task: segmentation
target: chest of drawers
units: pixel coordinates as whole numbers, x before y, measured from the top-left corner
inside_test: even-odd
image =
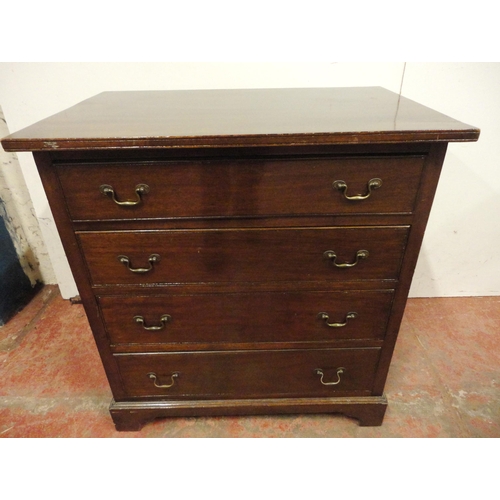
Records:
[[[113,393],[110,411],[118,430],[133,430],[158,417],[295,413],[341,413],[358,419],[361,425],[381,425],[387,404],[383,391],[413,273],[448,141],[476,141],[480,131],[380,88],[206,91],[106,92],[2,140],[4,149],[33,152]]]

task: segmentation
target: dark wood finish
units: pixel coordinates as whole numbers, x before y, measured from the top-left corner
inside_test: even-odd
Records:
[[[359,88],[274,89],[131,92],[104,92],[10,136],[2,142],[6,151],[135,148],[249,146],[267,146],[349,144],[425,141],[455,141],[478,140],[479,130],[380,87]]]
[[[387,404],[383,390],[414,270],[448,142],[478,140],[479,130],[380,88],[351,89],[294,89],[104,93],[1,140],[6,151],[32,150],[114,395],[110,411],[118,430],[139,430],[145,423],[158,417],[300,413],[341,413],[359,420],[360,425],[381,425]],[[150,189],[137,207],[121,207],[99,191],[102,184],[112,185],[119,201],[133,199],[135,186],[146,182]],[[368,180],[379,177],[383,185],[364,200],[347,200],[332,185],[335,180],[346,181],[349,195],[365,194]],[[369,256],[350,268],[337,269],[324,251],[334,250],[340,263],[352,263],[358,250],[369,250]],[[147,268],[151,253],[161,257],[148,273],[134,273],[117,258],[126,254],[131,268]],[[161,331],[147,331],[133,317],[141,314],[145,326],[157,325],[163,313],[171,316]],[[342,327],[329,327],[317,313],[327,313],[329,322],[344,322],[347,312],[359,313]],[[316,369],[324,370],[324,381],[338,384],[322,385]]]
[[[110,411],[117,430],[122,431],[140,431],[145,424],[155,419],[165,417],[182,417],[234,415],[271,415],[304,413],[305,414],[334,414],[338,413],[358,420],[360,426],[378,426],[382,425],[387,405],[387,400],[385,396],[354,397],[337,397],[326,398],[286,398],[203,400],[139,401],[111,402]]]
[[[362,396],[370,394],[380,352],[379,348],[347,349],[247,351],[194,352],[186,353],[116,354],[127,397],[159,397],[163,399],[204,399],[209,398],[222,399],[271,397],[326,397],[336,394],[343,396]],[[150,371],[156,374],[158,385],[172,385],[167,388],[157,388],[149,375]],[[340,382],[335,385],[324,385],[315,370],[320,369],[324,372],[323,383]],[[179,376],[172,383],[171,377],[174,372]],[[341,367],[343,371],[339,376],[337,372]]]
[[[303,158],[274,160],[208,160],[197,162],[159,162],[118,164],[110,163],[62,164],[58,166],[59,176],[71,215],[74,220],[131,219],[195,217],[228,217],[321,214],[412,213],[423,164],[423,157],[347,157],[322,159]],[[119,206],[109,197],[103,195],[98,188],[111,183],[119,200],[135,200],[135,186],[145,183],[151,189],[136,206]],[[380,178],[383,184],[367,199],[354,202],[346,199],[343,193],[332,186],[335,180],[344,180],[348,186],[347,195],[366,194],[368,182],[374,178]],[[82,177],[87,180],[82,187]]]
[[[383,339],[391,309],[394,294],[393,290],[335,292],[325,291],[238,293],[128,296],[115,295],[98,297],[102,315],[111,344],[178,344],[177,349],[183,349],[184,343],[199,344],[223,344],[267,342],[332,342],[340,339]],[[142,324],[135,321],[133,317],[142,316],[146,327],[161,326],[161,317],[166,314],[171,317],[162,330],[146,330]],[[329,323],[347,324],[344,326],[331,327],[317,315],[325,311],[329,316]],[[346,320],[346,316],[354,311],[356,318]]]
[[[252,229],[227,229],[221,230],[130,232],[85,232],[78,235],[88,266],[93,284],[136,284],[234,282],[273,281],[300,281],[397,279],[401,260],[409,229],[405,226],[377,228]],[[340,264],[356,262],[356,253],[361,250],[367,250],[370,255],[351,268],[338,268],[323,253],[330,250],[335,251]],[[145,269],[150,267],[148,260],[154,253],[160,256],[159,262],[151,265],[151,271],[141,274],[133,273],[117,259],[121,255],[128,256],[132,269]]]

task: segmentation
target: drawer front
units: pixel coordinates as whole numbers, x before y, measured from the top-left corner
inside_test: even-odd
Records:
[[[363,349],[346,349],[267,351],[247,351],[134,354],[115,355],[119,366],[126,394],[131,397],[192,398],[241,398],[293,396],[298,397],[323,397],[343,395],[368,395],[371,391],[380,351],[379,347]]]
[[[99,303],[111,344],[163,344],[204,343],[226,343],[330,341],[341,339],[383,339],[390,312],[394,290],[376,291],[324,292],[302,292],[292,293],[284,292],[176,295],[127,297],[119,296],[99,296]]]
[[[135,163],[59,165],[58,172],[71,217],[75,220],[189,217],[325,214],[388,213],[410,213],[413,209],[425,157],[389,157],[358,158],[251,160]],[[347,199],[359,195],[364,199]],[[377,181],[370,183],[374,179],[381,179],[381,186]]]
[[[288,229],[253,229],[197,230],[93,232],[79,233],[79,239],[85,256],[94,285],[125,284],[237,282],[362,280],[397,279],[408,232],[407,226],[389,227]]]

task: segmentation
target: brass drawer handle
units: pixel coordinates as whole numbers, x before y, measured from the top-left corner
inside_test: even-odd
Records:
[[[344,197],[348,200],[364,200],[370,197],[373,190],[380,188],[382,185],[382,180],[379,178],[373,178],[368,182],[367,187],[367,193],[363,195],[359,194],[360,195],[348,196],[347,193],[347,183],[342,180],[337,180],[333,182],[333,188],[343,192]]]
[[[142,195],[148,193],[150,188],[147,184],[139,184],[135,186],[136,199],[134,200],[121,201],[117,200],[114,189],[111,185],[104,184],[100,186],[100,192],[104,195],[110,197],[117,205],[122,206],[136,206],[142,202]]]
[[[343,323],[330,323],[328,322],[329,318],[328,314],[324,312],[321,312],[316,316],[320,319],[325,320],[326,325],[329,327],[336,328],[345,327],[347,324],[349,319],[354,319],[358,316],[356,312],[351,312],[347,313],[345,320]]]
[[[169,388],[173,386],[175,382],[175,378],[179,377],[180,373],[179,372],[175,372],[171,374],[170,379],[171,377],[171,383],[169,384],[162,385],[157,383],[157,375],[152,372],[147,374],[148,377],[153,380],[154,386],[158,388]]]
[[[323,378],[324,376],[324,372],[320,369],[315,369],[315,374],[321,376],[320,380],[321,384],[328,386],[334,385],[338,385],[340,383],[341,379],[340,375],[344,372],[345,368],[341,367],[337,369],[336,373],[338,378],[337,381],[331,382],[324,382]]]
[[[160,321],[161,324],[157,326],[146,326],[144,317],[139,315],[134,317],[135,322],[141,325],[142,325],[143,329],[149,331],[157,331],[161,330],[165,328],[167,322],[171,321],[171,316],[167,314],[165,314],[161,316]]]
[[[126,266],[130,271],[134,273],[143,274],[148,272],[152,270],[154,264],[160,262],[160,255],[156,254],[152,254],[148,259],[149,264],[150,264],[148,268],[132,268],[130,265],[130,260],[127,256],[121,255],[118,256],[118,260]]]
[[[348,268],[356,266],[361,259],[365,259],[369,256],[369,252],[366,250],[358,250],[356,253],[356,258],[354,262],[350,263],[336,263],[337,256],[334,251],[328,250],[323,255],[327,258],[333,261],[334,265],[339,268]]]

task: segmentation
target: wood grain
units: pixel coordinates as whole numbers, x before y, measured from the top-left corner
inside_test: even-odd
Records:
[[[123,148],[258,146],[350,144],[422,141],[472,141],[478,138],[479,130],[378,86],[353,88],[280,89],[136,91],[104,92],[3,139],[2,144],[6,151]]]
[[[115,355],[119,365],[126,392],[130,397],[153,397],[181,399],[227,398],[284,397],[288,396],[303,397],[311,396],[322,397],[333,395],[366,395],[370,394],[380,350],[379,348],[358,349],[285,350],[259,351],[229,351],[178,353],[120,354]],[[319,368],[324,372],[324,382],[328,383],[338,381],[337,369],[343,368],[339,383],[335,385],[323,385],[315,370]],[[170,385],[173,372],[179,373],[171,388],[158,388],[147,374],[155,372],[157,385]]]
[[[392,304],[393,290],[372,291],[318,292],[272,292],[256,293],[161,295],[135,296],[105,296],[98,298],[103,317],[112,344],[176,344],[179,351],[187,342],[204,344],[274,342],[311,342],[315,341],[330,342],[341,339],[383,339]],[[170,319],[162,330],[149,331],[134,320],[134,316],[143,316],[146,326],[161,326],[160,317],[169,313]],[[327,312],[330,323],[348,323],[343,327],[330,327],[317,315],[321,312]],[[350,312],[357,313],[354,319],[346,321],[346,315]],[[136,349],[145,348],[137,345]]]
[[[195,162],[171,161],[117,163],[58,164],[58,173],[72,218],[78,220],[158,219],[188,217],[257,217],[285,215],[289,216],[318,214],[323,215],[406,213],[412,212],[423,166],[424,156],[367,157],[349,157],[280,159],[210,160]],[[135,187],[141,184],[149,185],[149,191],[136,206],[119,206],[109,197],[100,193],[100,185],[112,185],[118,201],[136,201]],[[382,185],[363,200],[348,200],[341,191],[333,187],[334,181],[343,180],[348,185],[346,196],[367,195],[369,180],[380,177]]]
[[[408,233],[408,227],[396,227],[249,229],[191,230],[120,232],[87,232],[77,234],[94,285],[233,282],[296,281],[397,280]],[[351,268],[338,268],[323,254],[330,250],[336,252],[339,263],[355,263],[357,251],[367,250],[370,255]],[[121,255],[128,257],[132,268],[148,268],[148,258],[155,253],[161,257],[148,273],[136,274],[118,260]]]

